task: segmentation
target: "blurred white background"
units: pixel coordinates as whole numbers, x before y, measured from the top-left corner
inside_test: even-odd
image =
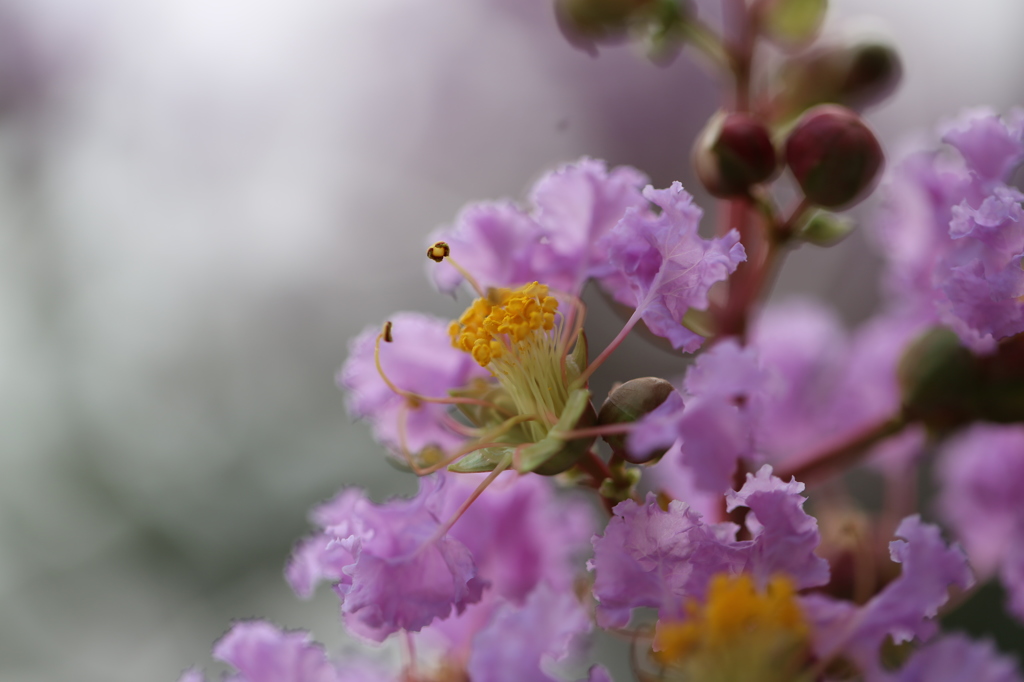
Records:
[[[362,424],[351,424],[333,380],[351,335],[403,308],[455,315],[457,306],[425,285],[422,240],[469,200],[521,196],[542,170],[585,154],[643,168],[660,187],[678,178],[691,187],[689,143],[717,102],[715,86],[686,55],[668,68],[653,67],[629,47],[606,49],[597,60],[571,48],[557,32],[548,0],[4,0],[0,8],[0,680],[7,682],[175,680],[184,667],[209,661],[209,647],[234,618],[261,616],[337,641],[336,599],[324,591],[310,604],[293,599],[280,574],[291,545],[306,529],[305,510],[343,485],[364,485],[376,496],[413,487],[412,481],[388,467]],[[906,80],[896,97],[869,116],[890,149],[899,138],[978,103],[1005,109],[1024,100],[1024,4],[1017,0],[835,0],[835,21],[862,15],[878,16],[903,51]],[[857,235],[833,250],[796,253],[780,286],[841,303],[849,321],[864,318],[877,303],[874,263]]]

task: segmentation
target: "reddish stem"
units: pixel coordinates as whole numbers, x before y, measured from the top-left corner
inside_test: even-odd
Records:
[[[806,458],[801,462],[780,468],[776,475],[784,481],[792,477],[807,484],[819,483],[847,469],[867,454],[871,447],[883,440],[902,431],[908,424],[908,420],[901,415],[863,430],[851,438],[827,448],[818,453]]]

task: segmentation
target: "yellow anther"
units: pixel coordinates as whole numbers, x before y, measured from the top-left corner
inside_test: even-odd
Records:
[[[476,299],[455,324],[450,325],[449,331],[454,346],[471,354],[480,365],[485,367],[494,360],[505,355],[508,349],[526,342],[538,332],[552,331],[559,302],[548,294],[548,286],[534,282],[516,290],[502,289],[489,289],[487,298]]]
[[[447,257],[450,255],[450,247],[446,242],[440,241],[427,249],[427,257],[435,262],[440,263]]]
[[[758,592],[750,575],[731,576],[719,574],[712,579],[705,602],[690,601],[687,605],[687,619],[681,623],[660,623],[657,638],[657,657],[665,664],[680,662],[688,657],[732,651],[738,653],[755,642],[800,641],[807,635],[808,628],[796,599],[796,592],[792,581],[784,576],[774,576],[764,592]]]

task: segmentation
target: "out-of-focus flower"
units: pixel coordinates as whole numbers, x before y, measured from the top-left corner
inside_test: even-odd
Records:
[[[699,357],[687,374],[683,384],[686,397],[675,395],[641,421],[626,443],[638,454],[679,441],[680,455],[676,463],[692,470],[694,486],[701,490],[717,493],[728,491],[739,459],[754,467],[766,460],[775,465],[798,463],[835,443],[843,442],[894,417],[900,410],[901,398],[896,369],[906,343],[919,333],[923,324],[916,318],[891,315],[877,317],[849,336],[836,317],[824,307],[808,302],[793,302],[768,308],[754,324],[748,345],[742,348],[734,339],[726,339]],[[906,441],[908,450],[915,442]]]
[[[659,608],[659,618],[680,619],[687,598],[703,598],[713,575],[748,573],[759,587],[763,587],[774,573],[785,573],[800,588],[822,585],[828,581],[828,564],[813,553],[819,541],[816,521],[803,511],[803,485],[794,481],[787,484],[774,477],[767,465],[755,476],[749,474],[745,485],[728,499],[730,507],[750,506],[746,525],[752,540],[736,540],[737,525],[729,523],[708,524],[683,502],[673,501],[663,510],[651,494],[643,507],[630,499],[619,504],[603,536],[594,538],[595,557],[588,565],[595,573],[594,593],[598,601],[598,623],[605,627],[627,625],[632,608],[647,606]]]
[[[655,653],[665,665],[690,671],[703,670],[708,679],[739,679],[741,670],[758,670],[757,680],[797,680],[802,667],[815,660],[822,665],[841,657],[853,664],[867,679],[882,679],[881,647],[887,636],[898,642],[929,639],[937,629],[934,618],[947,599],[949,586],[967,588],[974,582],[962,550],[945,544],[938,529],[913,516],[904,519],[897,530],[898,539],[890,544],[891,558],[902,565],[903,573],[862,606],[814,593],[799,596],[797,591],[829,582],[828,564],[814,553],[820,539],[816,521],[803,511],[802,483],[780,481],[766,464],[756,476],[749,473],[744,487],[726,497],[730,511],[747,505],[746,527],[752,539],[737,541],[734,523],[707,524],[682,502],[671,502],[665,510],[652,495],[643,508],[631,500],[619,504],[604,536],[594,539],[595,556],[589,567],[596,572],[594,593],[598,601],[598,621],[604,626],[625,626],[634,607],[651,606],[659,609],[659,633],[655,641]]]
[[[548,479],[505,473],[473,502],[472,513],[459,516],[443,539],[464,551],[474,570],[473,585],[483,587],[471,604],[469,598],[443,609],[449,591],[443,581],[424,583],[429,576],[394,575],[397,567],[412,567],[405,548],[421,543],[413,556],[436,550],[422,544],[424,531],[433,542],[441,521],[454,518],[477,489],[481,476],[440,474],[420,480],[425,489],[414,501],[394,501],[383,507],[372,507],[358,491],[347,491],[314,512],[313,519],[324,531],[300,543],[285,573],[299,595],[308,596],[319,579],[333,582],[343,601],[343,609],[349,629],[379,641],[398,628],[367,628],[365,615],[348,607],[357,581],[372,581],[382,589],[361,591],[381,604],[362,607],[372,615],[394,611],[394,604],[405,603],[399,615],[410,624],[391,619],[403,629],[417,632],[417,639],[446,671],[470,671],[473,678],[492,682],[550,680],[541,670],[543,660],[559,659],[570,653],[573,641],[590,630],[590,621],[574,592],[575,564],[594,529],[590,508],[577,498],[556,495]],[[343,534],[360,533],[399,549],[397,558],[376,562],[381,568],[378,577],[361,570],[357,561],[376,547],[363,541],[359,555],[345,549],[359,541]],[[429,513],[430,524],[387,524],[381,513],[389,506],[400,508],[420,500],[419,512]],[[491,665],[503,657],[518,665]],[[415,566],[427,571],[436,568],[419,561]],[[426,619],[428,606],[434,615],[417,627],[413,624]],[[448,586],[460,576],[448,575]]]
[[[954,330],[965,344],[978,352],[992,352],[998,340],[1024,331],[1024,271],[1020,268],[1024,249],[1024,194],[1004,184],[1010,171],[1024,158],[1024,111],[1002,119],[990,111],[970,111],[949,127],[943,140],[956,149],[959,158],[932,152],[912,155],[898,166],[889,185],[887,206],[879,225],[879,242],[889,262],[889,285],[894,297],[912,310]]]
[[[1024,620],[1024,509],[1020,497],[1024,484],[1024,427],[1016,425],[977,424],[957,436],[944,447],[940,460],[939,475],[942,486],[939,510],[950,523],[965,546],[974,568],[985,578],[998,573],[1009,594],[1009,609],[1019,619]]]
[[[349,630],[374,641],[380,641],[398,630],[418,631],[435,619],[447,617],[454,608],[457,612],[481,598],[485,582],[479,577],[471,553],[463,543],[444,534],[439,514],[448,493],[443,476],[420,478],[420,492],[413,499],[396,499],[382,505],[373,505],[358,488],[345,490],[333,500],[313,511],[313,519],[324,530],[299,544],[285,574],[297,593],[308,597],[318,580],[331,580],[342,601],[342,612]]]
[[[517,607],[507,602],[498,609],[487,625],[473,638],[473,648],[467,667],[468,677],[474,682],[557,682],[557,678],[544,671],[545,662],[566,658],[576,638],[592,629],[589,615],[571,591],[555,591],[543,583],[530,595],[522,606]]]
[[[668,679],[701,680],[744,680],[752,682],[789,682],[800,679],[808,659],[808,626],[798,602],[792,580],[783,574],[774,575],[765,586],[758,586],[748,573],[733,576],[718,574],[713,577],[705,601],[689,600],[686,620],[659,622],[655,643],[655,658],[670,671]]]
[[[934,620],[939,608],[948,601],[948,590],[952,585],[966,590],[974,581],[965,556],[958,546],[947,546],[937,527],[923,522],[915,515],[904,519],[896,531],[897,540],[890,543],[890,557],[902,566],[902,574],[862,606],[816,594],[803,596],[802,604],[812,625],[812,639],[816,655],[821,659],[832,660],[841,656],[853,663],[867,676],[883,674],[879,651],[885,639],[891,636],[897,644],[917,638],[925,640],[933,636],[938,628]]]
[[[323,647],[313,642],[307,632],[284,632],[272,624],[262,621],[237,622],[214,647],[213,656],[239,671],[224,682],[392,682],[395,678],[364,663],[356,663],[340,666],[329,660]],[[198,671],[190,670],[180,678],[179,682],[204,682],[204,677]]]
[[[1021,682],[1022,678],[1013,659],[999,653],[990,641],[974,641],[961,634],[950,634],[936,639],[924,648],[915,652],[902,667],[897,675],[885,675],[884,679],[893,679],[897,682]]]

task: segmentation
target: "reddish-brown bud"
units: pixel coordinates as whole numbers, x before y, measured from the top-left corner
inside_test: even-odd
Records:
[[[884,154],[875,136],[855,112],[837,105],[821,105],[806,112],[797,123],[786,141],[785,153],[786,161],[805,195],[814,204],[829,208],[846,207],[862,199],[875,184],[884,160]]]
[[[717,197],[732,197],[746,195],[752,186],[770,179],[777,169],[777,155],[766,126],[750,114],[735,112],[720,112],[711,118],[694,145],[693,160],[698,177],[709,193]]]

